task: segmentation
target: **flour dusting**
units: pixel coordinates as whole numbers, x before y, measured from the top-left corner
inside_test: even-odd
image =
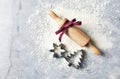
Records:
[[[39,0],[38,5],[37,7],[36,5],[35,13],[34,13],[30,16],[28,21],[29,25],[31,38],[36,46],[34,52],[38,57],[38,61],[39,67],[37,71],[43,73],[43,79],[65,79],[70,78],[75,79],[84,78],[82,79],[87,79],[91,78],[92,79],[98,79],[102,78],[105,79],[109,79],[109,72],[114,73],[119,73],[119,56],[119,47],[120,43],[118,42],[120,33],[119,32],[119,17],[120,11],[118,7],[119,7],[119,0],[63,0],[65,1],[57,0],[53,0],[47,1]],[[75,18],[78,20],[82,21],[82,25],[78,27],[87,34],[91,39],[95,46],[99,48],[101,52],[105,53],[105,56],[97,56],[88,52],[91,51],[86,49],[86,48],[81,47],[74,42],[65,35],[63,35],[62,43],[64,43],[69,51],[75,51],[79,49],[85,49],[87,56],[84,63],[84,68],[81,70],[76,70],[67,66],[68,63],[63,59],[55,59],[51,56],[54,55],[50,52],[48,50],[52,48],[53,43],[55,43],[59,44],[59,40],[58,39],[59,35],[56,35],[55,32],[59,29],[57,23],[50,18],[47,14],[47,12],[50,8],[52,10],[61,17],[65,17],[71,20],[71,19]]]
[[[82,12],[69,9],[66,9],[62,7],[58,7],[53,10],[60,16],[65,17],[67,17],[68,19],[77,18],[75,19],[80,20],[82,21],[82,25],[78,27],[81,29],[86,33],[87,33],[92,40],[96,45],[97,46],[102,49],[105,49],[112,48],[113,45],[111,40],[112,40],[110,35],[111,33],[111,31],[108,32],[110,32],[109,34],[104,32],[105,30],[106,29],[107,29],[105,25],[100,23],[105,22],[100,18],[98,17],[94,14],[88,13],[90,12],[86,13]],[[67,45],[67,47],[71,47],[68,49],[74,49],[72,50],[79,49],[81,48],[79,47],[75,44],[65,35],[63,38],[63,43]],[[57,36],[53,36],[55,37],[59,38]],[[57,25],[56,26],[57,28]]]
[[[82,21],[82,25],[79,26],[79,28],[85,32],[91,39],[92,41],[98,48],[103,49],[109,49],[113,47],[112,40],[114,39],[111,36],[111,32],[113,31],[108,30],[107,32],[107,28],[105,24],[107,22],[99,15],[103,14],[100,12],[105,9],[105,5],[109,2],[108,1],[104,2],[105,3],[101,5],[103,6],[98,6],[98,5],[94,3],[97,3],[93,1],[92,6],[93,7],[97,6],[96,8],[90,9],[89,10],[89,4],[86,2],[85,6],[84,4],[75,6],[77,7],[73,7],[68,5],[64,6],[65,4],[64,0],[60,5],[50,6],[50,8],[52,8],[53,12],[54,10],[56,14],[62,17],[67,17],[65,18],[71,19],[76,18],[78,20]],[[55,31],[59,29],[57,26],[57,23],[50,18],[47,14],[47,10],[49,9],[46,9],[46,11],[41,13],[41,11],[39,11],[39,7],[41,6],[37,6],[36,8],[36,12],[30,17],[29,22],[30,24],[31,22],[32,28],[31,26],[32,32],[31,30],[32,36],[34,33],[38,34],[31,37],[34,38],[34,39],[36,43],[39,48],[43,47],[50,48],[52,47],[52,43],[59,43],[58,38],[59,35],[55,35]],[[66,46],[68,50],[72,51],[81,49],[85,49],[83,48],[82,48],[75,43],[65,35],[63,35],[62,44],[63,42]],[[37,17],[39,17],[44,19],[45,18],[45,20],[42,20]],[[38,36],[40,35],[37,33],[41,33],[42,35],[43,36]],[[46,19],[45,17],[42,16],[45,15],[46,15]],[[88,6],[86,6],[87,4],[88,4]],[[42,41],[42,42],[40,41],[41,39]],[[41,45],[42,43],[42,47]],[[44,25],[41,25],[42,24]]]

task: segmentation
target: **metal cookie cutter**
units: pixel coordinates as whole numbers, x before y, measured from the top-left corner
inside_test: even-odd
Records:
[[[49,50],[49,51],[54,53],[53,56],[53,57],[58,58],[66,58],[64,59],[68,62],[68,66],[72,66],[76,68],[77,69],[79,69],[82,62],[81,62],[83,58],[83,50],[79,50],[73,53],[68,52],[65,48],[65,45],[62,44],[58,45],[54,43],[53,44],[53,49]]]
[[[68,65],[68,66],[72,66],[76,68],[77,69],[79,69],[81,65],[83,57],[83,50],[79,50],[75,52],[73,53],[75,54],[70,54],[70,56],[68,56],[64,57],[69,64]]]
[[[64,57],[63,56],[63,54],[67,52],[64,45],[62,44],[58,45],[54,43],[53,44],[53,49],[49,50],[49,51],[54,53],[53,56],[53,57],[58,58]]]

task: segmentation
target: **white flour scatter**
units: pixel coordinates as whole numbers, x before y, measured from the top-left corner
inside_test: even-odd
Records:
[[[52,43],[59,43],[58,39],[59,35],[57,35],[56,36],[55,31],[59,29],[57,26],[57,23],[50,18],[47,14],[47,10],[51,9],[51,10],[55,11],[55,13],[62,17],[67,17],[65,18],[71,19],[76,18],[78,20],[82,21],[82,25],[79,26],[79,28],[85,32],[85,33],[89,35],[94,44],[99,48],[103,50],[107,49],[111,49],[113,45],[112,43],[113,39],[111,36],[112,31],[108,30],[107,29],[106,23],[109,23],[108,25],[111,26],[110,23],[106,21],[107,20],[102,19],[102,13],[105,9],[106,4],[110,2],[109,1],[105,1],[100,3],[101,4],[96,4],[99,2],[91,0],[91,4],[88,3],[90,2],[84,1],[86,2],[82,2],[79,4],[78,5],[77,0],[76,1],[72,1],[68,4],[66,6],[67,1],[64,1],[58,5],[54,5],[50,4],[46,5],[46,7],[42,5],[44,5],[44,3],[37,6],[36,9],[35,13],[31,15],[28,21],[31,27],[31,36],[33,39],[36,45],[36,51],[41,52],[41,51],[46,52],[42,50],[48,49],[52,47]],[[79,46],[65,35],[63,35],[62,43],[66,44],[67,50],[74,52],[73,51],[77,50],[84,49]],[[41,55],[38,52],[38,56],[40,56],[44,57],[45,54]],[[39,10],[42,8],[44,8],[44,10]],[[77,6],[72,6],[75,5]],[[85,4],[82,4],[83,3]]]
[[[73,7],[69,5],[64,6],[66,2],[66,1],[59,5],[55,6],[52,10],[56,12],[56,14],[57,14],[62,17],[67,17],[65,18],[71,19],[76,18],[78,20],[82,21],[82,25],[78,27],[80,27],[86,34],[88,34],[96,46],[101,49],[107,49],[112,48],[113,44],[112,43],[113,38],[111,38],[111,31],[107,31],[107,28],[105,24],[104,24],[106,21],[102,19],[99,15],[101,15],[102,9],[104,12],[105,5],[109,1],[104,2],[101,6],[94,3],[98,3],[96,2],[95,2],[90,5],[89,5],[86,1],[84,5],[78,5]],[[39,49],[41,46],[47,48],[51,47],[52,43],[54,42],[59,43],[58,38],[59,35],[55,35],[54,31],[58,30],[57,23],[56,23],[49,17],[48,17],[47,12],[48,9],[44,10],[44,12],[42,12],[39,9],[40,6],[37,6],[36,12],[30,17],[29,21],[32,27],[31,28],[32,37],[33,37]],[[79,49],[81,49],[81,47],[79,46],[71,40],[65,35],[63,35],[63,39],[62,42],[67,46],[68,50],[73,51]],[[91,8],[88,6],[91,6],[95,8]],[[74,2],[73,5],[75,4]],[[47,17],[43,17],[46,16],[47,16]],[[96,6],[98,7],[95,7]]]
[[[82,21],[82,25],[79,26],[80,29],[84,31],[87,35],[89,35],[92,41],[99,49],[104,51],[108,50],[112,50],[113,46],[114,48],[113,43],[114,39],[112,35],[113,33],[113,28],[115,31],[114,25],[108,20],[107,16],[106,9],[110,7],[106,7],[111,5],[108,4],[113,2],[110,1],[112,0],[71,0],[59,1],[59,0],[53,3],[45,2],[43,2],[40,0],[38,5],[35,10],[36,10],[34,14],[31,15],[28,21],[29,24],[31,29],[30,28],[31,37],[36,45],[36,50],[39,61],[43,68],[46,68],[47,66],[47,71],[49,71],[44,73],[53,75],[52,73],[49,73],[52,71],[52,67],[54,72],[63,71],[61,70],[66,71],[66,69],[69,69],[68,71],[73,71],[64,63],[66,63],[63,59],[59,60],[58,61],[53,59],[51,54],[48,50],[52,48],[53,43],[55,43],[59,44],[58,37],[60,36],[55,34],[55,33],[59,28],[57,27],[57,23],[50,18],[47,14],[47,11],[50,9],[54,11],[57,14],[62,17],[67,17],[65,18],[71,19],[75,18],[78,20]],[[97,72],[96,68],[101,68],[100,73],[99,71],[100,75],[102,71],[103,71],[107,72],[103,69],[102,69],[105,64],[103,63],[106,62],[102,57],[93,55],[91,53],[87,53],[88,55],[89,60],[87,60],[88,65],[85,72],[80,71],[72,76],[75,79],[77,79],[78,76],[81,75],[81,78],[88,79],[89,77],[95,79],[96,79],[100,76],[95,76]],[[79,46],[65,35],[63,35],[62,44],[63,42],[66,46],[67,50],[72,52],[78,50],[83,49],[87,50],[86,49]],[[50,76],[50,75],[46,78],[51,78],[56,77],[54,74],[54,76]],[[45,63],[50,64],[49,68],[47,65],[42,65]],[[91,73],[91,75],[88,75],[84,77],[82,76],[88,74],[86,73]],[[63,76],[67,76],[70,74],[66,74]],[[60,73],[58,74],[64,74],[62,73],[58,72]],[[56,70],[54,69],[58,69],[58,71]],[[92,77],[93,75],[94,77],[94,78]],[[107,79],[106,76],[105,79]],[[101,75],[104,76],[106,75]]]
[[[113,45],[111,40],[114,40],[110,38],[112,37],[108,34],[109,33],[104,31],[107,29],[105,25],[101,23],[104,23],[105,21],[98,17],[97,14],[93,14],[89,13],[89,10],[88,12],[76,11],[75,9],[71,10],[73,9],[66,9],[62,7],[57,7],[57,9],[56,7],[54,11],[58,14],[58,15],[66,17],[70,19],[75,18],[78,20],[81,20],[82,21],[82,25],[78,27],[80,27],[80,29],[81,29],[86,33],[89,35],[96,45],[97,46],[101,48],[101,49],[105,49],[112,48],[112,44]],[[65,42],[63,43],[65,43],[69,42],[68,44],[68,45],[72,45],[75,46],[77,45],[73,45],[71,41],[70,40],[70,43],[68,38],[65,37],[63,38]]]

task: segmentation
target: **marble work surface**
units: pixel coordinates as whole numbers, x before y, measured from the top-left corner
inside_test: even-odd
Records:
[[[108,3],[104,0],[76,0],[74,1],[70,0],[66,1],[56,0],[0,0],[0,79],[120,79],[120,41],[120,10],[120,0],[108,0]],[[93,1],[98,1],[98,4],[106,2],[106,6],[104,12],[102,12],[103,18],[104,19],[108,21],[113,26],[109,26],[105,25],[109,28],[105,30],[107,31],[111,31],[111,37],[115,39],[111,42],[113,43],[112,48],[104,49],[105,48],[100,48],[101,50],[104,54],[104,56],[95,56],[89,52],[86,61],[85,67],[79,70],[73,69],[75,68],[70,68],[65,65],[62,64],[64,64],[62,60],[58,60],[50,58],[52,56],[51,55],[48,51],[49,48],[47,46],[43,40],[44,36],[46,30],[43,30],[43,26],[48,32],[48,24],[53,22],[48,21],[46,22],[50,22],[45,24],[45,21],[48,20],[46,15],[46,11],[50,8],[52,9],[56,7],[54,6],[57,5],[63,2],[62,6],[64,5],[65,7],[76,8],[75,5],[84,5],[84,3],[90,3]],[[32,30],[32,34],[31,31],[31,27],[34,26],[37,21],[41,21],[37,23],[41,26],[35,28],[40,30],[38,31]],[[37,10],[39,10],[38,15],[40,16],[37,18],[33,16],[37,14]],[[39,35],[40,41],[36,41],[36,40]],[[70,6],[71,4],[72,2],[74,6]],[[31,21],[33,22],[29,22],[29,20]],[[39,45],[35,44],[38,43]]]

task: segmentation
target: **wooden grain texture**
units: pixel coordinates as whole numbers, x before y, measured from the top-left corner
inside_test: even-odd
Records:
[[[92,44],[91,42],[90,44],[90,40],[89,36],[86,35],[86,34],[76,27],[69,27],[67,32],[66,33],[69,38],[70,38],[75,42],[82,47],[86,46],[86,47],[90,49],[94,54],[99,55],[100,53],[99,49],[98,49],[93,45]],[[58,23],[59,27],[66,21],[66,18],[63,19],[56,15],[53,11],[49,10],[48,12],[49,16],[53,19]]]

